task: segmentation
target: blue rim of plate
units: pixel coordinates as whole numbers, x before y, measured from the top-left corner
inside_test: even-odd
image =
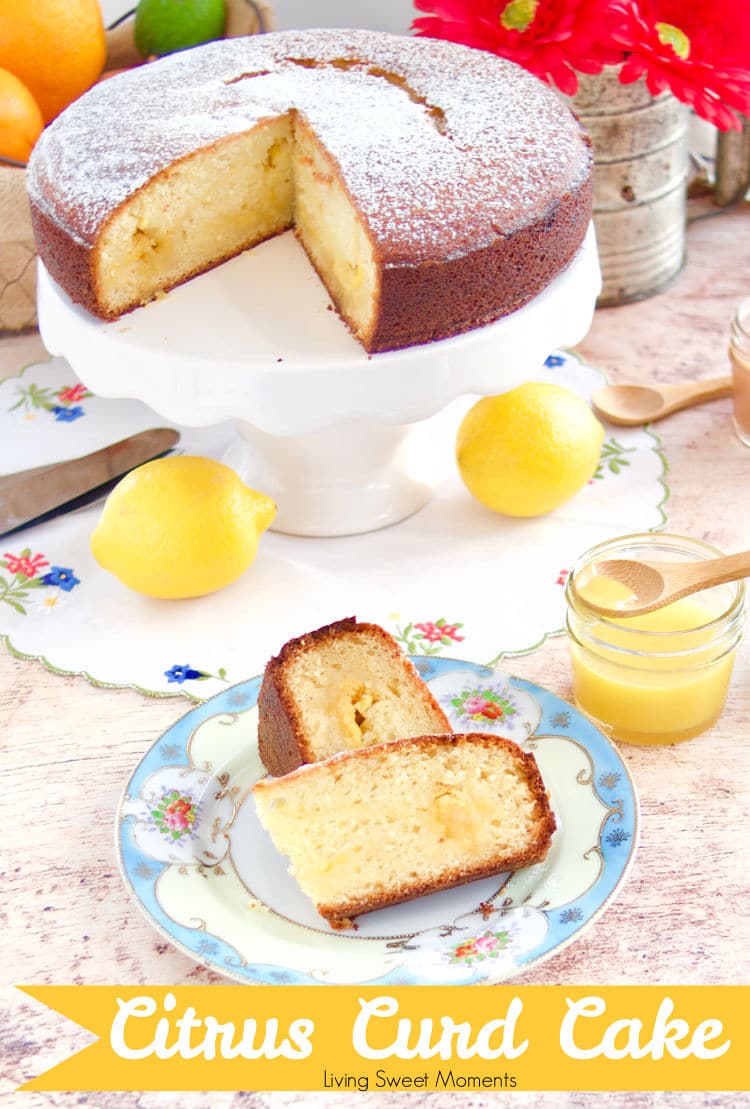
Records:
[[[632,868],[640,833],[638,796],[630,772],[612,743],[583,714],[555,694],[527,680],[481,664],[444,657],[409,656],[427,684],[451,675],[463,675],[463,686],[483,681],[503,685],[509,696],[536,702],[539,712],[536,724],[520,742],[532,750],[543,750],[545,741],[565,741],[577,747],[590,765],[576,777],[603,808],[597,837],[584,854],[598,856],[601,868],[596,881],[568,901],[550,908],[527,910],[544,913],[548,925],[544,936],[510,965],[469,959],[461,974],[423,976],[400,964],[370,978],[340,980],[320,970],[321,954],[316,952],[316,974],[275,962],[262,962],[262,950],[251,960],[199,922],[194,927],[174,919],[164,911],[154,892],[159,880],[176,863],[160,862],[144,852],[132,833],[137,821],[126,809],[151,777],[166,768],[185,775],[198,768],[191,762],[190,743],[199,728],[216,717],[236,717],[256,707],[262,677],[257,676],[229,688],[190,709],[158,738],[133,771],[118,806],[115,829],[117,859],[122,876],[144,917],[169,943],[192,960],[234,981],[249,984],[331,984],[372,985],[495,984],[517,976],[563,950],[581,936],[609,906]],[[457,731],[493,731],[508,735],[506,728],[455,722]],[[201,768],[212,789],[218,781],[223,789],[227,775]],[[205,871],[205,861],[182,861],[179,866]],[[309,927],[291,924],[299,929],[302,946],[312,936]],[[351,943],[351,934],[338,932],[332,938],[344,944]],[[502,913],[519,908],[504,898]],[[557,785],[545,775],[545,781],[553,797]],[[242,803],[235,804],[228,829]],[[504,880],[497,894],[505,892],[509,882]],[[456,924],[445,924],[443,935]],[[253,894],[245,886],[249,902]],[[523,901],[534,901],[528,893]]]

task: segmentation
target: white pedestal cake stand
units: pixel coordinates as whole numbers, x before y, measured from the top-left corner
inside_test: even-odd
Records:
[[[330,536],[367,532],[404,519],[431,497],[430,483],[414,475],[407,447],[410,433],[460,395],[496,395],[534,376],[552,349],[577,344],[589,329],[601,283],[594,234],[591,229],[577,258],[542,294],[511,316],[457,337],[403,350],[368,356],[340,321],[325,290],[293,235],[288,233],[255,248],[115,322],[104,323],[73,304],[39,264],[38,313],[41,336],[49,353],[64,356],[87,387],[99,396],[141,399],[162,417],[185,426],[207,426],[235,419],[243,448],[232,447],[229,460],[248,484],[270,495],[279,506],[274,529],[297,535]]]

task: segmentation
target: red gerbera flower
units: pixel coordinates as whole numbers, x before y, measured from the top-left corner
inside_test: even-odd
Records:
[[[599,73],[605,64],[614,64],[622,60],[622,51],[612,45],[604,33],[610,0],[415,0],[415,8],[432,15],[414,20],[413,29],[420,35],[445,39],[488,51],[514,61],[547,82],[554,82],[562,92],[572,96],[578,88],[577,72]]]
[[[731,109],[750,115],[750,5],[732,0],[712,0],[711,4],[678,0],[609,0],[612,39],[627,53],[619,76],[623,83],[630,83],[645,75],[648,90],[655,95],[668,89],[681,101],[692,106],[696,113],[722,130],[741,129],[741,122]]]

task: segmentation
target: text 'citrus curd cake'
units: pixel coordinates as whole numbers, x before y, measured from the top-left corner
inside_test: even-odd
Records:
[[[417,737],[348,751],[321,762],[305,765],[284,777],[259,780],[252,791],[259,818],[279,851],[290,859],[290,872],[321,915],[336,929],[350,927],[355,916],[433,892],[540,862],[546,857],[555,827],[555,819],[534,757],[509,740],[487,733]]]
[[[345,323],[369,352],[391,350],[450,336],[498,319],[528,302],[569,264],[580,248],[592,213],[592,159],[590,143],[570,110],[552,90],[516,64],[458,44],[373,31],[314,29],[226,39],[172,55],[101,82],[65,110],[42,134],[29,161],[27,183],[37,250],[51,276],[72,299],[98,317],[111,320],[269,237],[293,227]]]
[[[344,750],[417,735],[452,731],[449,721],[414,666],[395,641],[382,627],[350,618],[341,620],[289,641],[267,664],[258,700],[258,748],[264,766],[274,775],[282,775],[303,764],[323,759]]]

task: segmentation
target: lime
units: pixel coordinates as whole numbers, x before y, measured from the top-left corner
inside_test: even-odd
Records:
[[[471,493],[483,504],[496,512],[516,517],[528,517],[546,514],[570,499],[591,479],[599,463],[604,431],[588,404],[572,391],[554,384],[529,382],[502,395],[480,399],[466,414],[457,433],[456,454],[460,476]]]
[[[153,56],[161,57],[199,44],[221,38],[226,24],[226,11],[225,0],[139,0],[136,8],[134,33],[136,46],[140,54],[145,58]]]
[[[273,500],[245,485],[231,468],[213,459],[197,456],[170,456],[141,465],[125,477],[109,495],[91,539],[91,550],[97,562],[133,591],[157,598],[186,598],[209,594],[231,583],[247,570],[255,558],[260,535],[269,527],[276,513]]]

